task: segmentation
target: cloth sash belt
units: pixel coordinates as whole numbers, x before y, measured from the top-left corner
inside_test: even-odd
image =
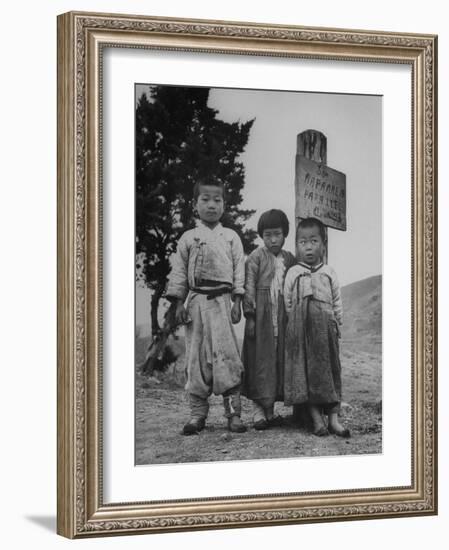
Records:
[[[207,297],[207,300],[211,300],[219,296],[230,293],[232,292],[232,288],[226,283],[216,281],[202,280],[198,282],[200,285],[209,286],[215,286],[220,288],[201,288],[201,286],[195,287],[191,289],[192,292],[208,296]],[[221,286],[225,284],[227,286]]]

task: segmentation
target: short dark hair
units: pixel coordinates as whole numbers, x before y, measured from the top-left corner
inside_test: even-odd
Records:
[[[285,213],[281,210],[276,209],[272,209],[265,212],[260,216],[257,227],[257,230],[260,237],[263,238],[263,232],[267,229],[282,228],[283,233],[284,237],[287,237],[289,230],[289,222],[287,217]]]
[[[297,229],[296,236],[298,237],[299,230],[308,228],[317,227],[319,231],[321,237],[324,243],[326,243],[326,232],[325,225],[319,220],[316,218],[310,217],[301,220],[298,224]]]
[[[217,187],[221,189],[224,201],[226,198],[226,191],[223,182],[216,180],[207,181],[202,179],[198,179],[194,185],[193,190],[193,197],[196,202],[201,192],[201,187],[208,186]]]

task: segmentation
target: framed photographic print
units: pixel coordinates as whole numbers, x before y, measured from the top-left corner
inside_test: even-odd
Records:
[[[73,539],[92,536],[436,514],[437,510],[436,369],[436,76],[437,36],[71,12],[58,17],[58,533]]]

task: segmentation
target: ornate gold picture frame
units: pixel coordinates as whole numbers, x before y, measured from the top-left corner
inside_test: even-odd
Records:
[[[437,514],[437,203],[437,36],[429,35],[267,25],[260,24],[71,12],[58,16],[58,533],[69,538],[111,535],[288,524],[295,523],[428,515]],[[105,306],[103,257],[105,190],[103,148],[103,55],[108,48],[132,51],[201,52],[204,56],[240,55],[242,60],[263,57],[273,60],[292,59],[315,61],[401,65],[410,69],[411,103],[411,166],[410,243],[411,310],[402,313],[411,327],[411,349],[404,350],[403,357],[411,372],[411,384],[407,391],[411,399],[409,466],[411,474],[411,484],[368,487],[364,485],[344,489],[326,488],[322,490],[274,492],[261,488],[257,494],[234,494],[187,498],[180,488],[179,497],[155,498],[150,487],[146,499],[111,501],[105,499],[105,448],[103,443],[105,415],[103,379],[108,365],[103,353],[103,330]],[[133,376],[134,363],[124,367]]]

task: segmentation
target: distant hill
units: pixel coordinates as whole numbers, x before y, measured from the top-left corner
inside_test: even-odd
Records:
[[[382,276],[378,275],[349,284],[342,288],[342,295],[344,315],[343,320],[344,321],[342,333],[343,339],[347,341],[352,341],[357,340],[361,344],[365,343],[370,344],[380,344],[382,340]]]

